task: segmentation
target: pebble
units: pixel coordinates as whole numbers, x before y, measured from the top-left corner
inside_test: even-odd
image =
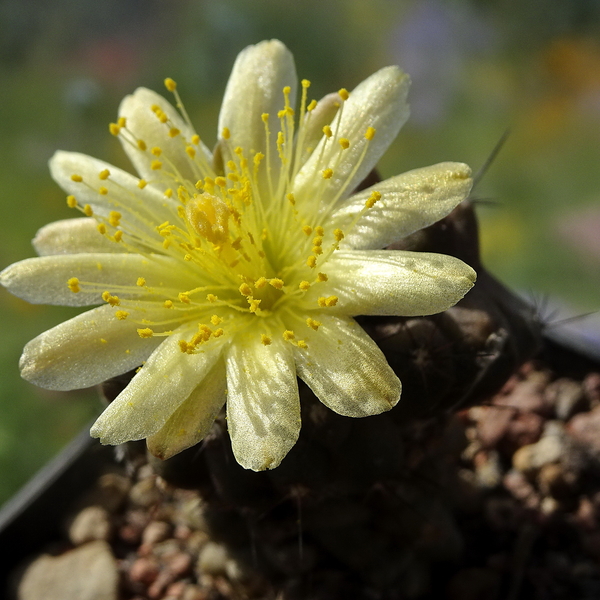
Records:
[[[152,545],[167,539],[171,533],[172,529],[171,525],[163,521],[151,521],[144,530],[142,536],[142,543]]]
[[[578,412],[585,410],[587,404],[584,392],[583,386],[579,383],[573,380],[565,378],[561,378],[549,384],[544,393],[545,400],[553,407],[554,413],[559,420],[566,421]]]
[[[584,379],[582,383],[583,391],[592,409],[600,405],[600,373],[589,373]]]
[[[226,572],[227,561],[229,557],[225,546],[212,542],[208,542],[202,549],[200,552],[197,563],[196,568],[198,572],[210,575],[220,575]]]
[[[134,561],[129,570],[129,577],[131,581],[141,583],[148,585],[152,584],[156,579],[160,570],[159,561],[152,557],[143,557]]]
[[[521,447],[514,453],[512,461],[514,468],[520,471],[525,472],[533,471],[539,469],[546,464],[559,461],[567,451],[567,445],[562,424],[557,421],[548,421],[544,429],[544,433],[542,437],[538,442]]]
[[[93,541],[57,556],[43,555],[36,559],[26,570],[20,582],[18,592],[19,600],[118,600],[118,570],[111,548],[105,541]]]
[[[162,494],[156,485],[155,477],[149,477],[138,482],[130,489],[129,496],[132,503],[146,508],[156,504],[161,500]]]
[[[590,446],[595,452],[600,452],[600,436],[598,433],[600,430],[600,404],[590,412],[577,414],[568,422],[568,430],[575,440],[581,443]]]
[[[109,540],[111,533],[111,524],[108,511],[100,506],[88,506],[79,512],[74,519],[69,527],[68,534],[69,538],[73,545],[77,546],[95,540]]]

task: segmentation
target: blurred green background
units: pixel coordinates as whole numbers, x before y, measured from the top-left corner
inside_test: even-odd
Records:
[[[2,0],[0,7],[0,268],[32,255],[30,241],[39,227],[50,221],[74,216],[65,205],[63,192],[50,180],[46,162],[56,149],[80,151],[129,168],[118,142],[108,134],[107,125],[115,117],[121,97],[142,85],[161,91],[164,77],[173,76],[200,135],[209,143],[214,136],[220,99],[235,55],[246,45],[269,37],[281,38],[295,54],[299,76],[312,80],[315,98],[344,86],[350,89],[382,65],[399,64],[412,75],[412,117],[380,165],[383,176],[445,160],[465,161],[477,171],[507,127],[512,131],[503,150],[475,192],[478,197],[492,200],[481,205],[483,260],[506,283],[534,297],[552,296],[575,312],[596,311],[600,305],[600,2],[592,0],[521,1],[265,0],[56,0],[46,3],[34,0]],[[0,290],[2,374],[0,385],[0,503],[6,499],[101,410],[94,390],[57,393],[37,389],[19,379],[18,357],[25,342],[76,312],[55,307],[31,306]]]

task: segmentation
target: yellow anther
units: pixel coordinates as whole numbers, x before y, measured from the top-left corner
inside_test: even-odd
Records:
[[[141,139],[137,141],[138,150],[145,151],[147,150],[147,146],[145,142]]]
[[[98,189],[99,194],[103,195],[107,195],[108,194],[108,190],[106,187],[102,186]]]
[[[309,112],[311,112],[316,108],[317,104],[317,101],[313,99],[307,106],[307,109],[305,109]]]
[[[365,203],[365,207],[368,208],[372,208],[375,204],[375,203],[381,199],[381,193],[377,191],[373,191]]]
[[[143,189],[146,187],[147,183],[144,179],[140,179],[137,185],[139,189]]]
[[[121,128],[115,123],[110,123],[109,126],[109,130],[110,134],[114,136],[118,136]]]
[[[166,251],[171,245],[172,241],[169,239],[165,239],[162,244],[163,247]]]
[[[299,285],[299,289],[303,291],[307,291],[310,287],[310,282],[309,282],[305,280],[301,281]]]
[[[319,307],[326,307],[326,300],[328,300],[324,297],[319,297],[317,301]]]
[[[162,166],[162,162],[158,160],[153,160],[150,165],[152,170],[157,170],[161,169]]]
[[[165,300],[163,304],[164,308],[171,309],[169,308],[173,308],[173,302],[170,300]]]
[[[256,289],[260,289],[265,287],[268,282],[266,278],[265,277],[261,277],[255,281],[254,286]]]
[[[341,229],[337,228],[336,228],[333,233],[336,241],[339,242],[344,238],[344,234]]]
[[[286,196],[287,199],[293,207],[295,205],[296,201],[293,193],[288,193]]]
[[[224,334],[224,330],[221,328],[219,328],[215,330],[212,335],[216,338],[220,337]]]
[[[315,255],[321,255],[323,252],[322,248],[319,246],[313,246],[312,251]]]
[[[140,338],[148,338],[152,337],[154,333],[152,329],[148,328],[143,328],[141,329],[137,329],[137,332]]]
[[[215,314],[216,315],[212,315],[210,320],[213,325],[219,325],[223,320],[222,318]]]
[[[217,301],[219,297],[213,294],[208,294],[206,297],[207,301],[208,301],[211,303],[213,303]]]
[[[188,145],[185,150],[189,157],[193,159],[195,158],[196,152],[195,148],[192,148],[194,147]]]
[[[105,291],[102,295],[102,299],[109,304],[114,307],[120,305],[120,301],[119,297],[115,295],[115,296],[111,295],[109,291]]]
[[[283,89],[283,94],[287,96],[288,95],[291,93],[291,87],[289,86],[285,86]]]
[[[296,343],[297,347],[298,347],[302,349],[307,349],[308,347],[308,346],[305,340],[298,340],[297,345]]]
[[[119,212],[115,211],[111,211],[109,214],[109,221],[110,225],[116,227],[120,224],[120,220],[122,216]]]
[[[156,146],[151,149],[151,153],[155,156],[158,157],[162,154],[162,150],[160,147]]]
[[[77,201],[75,197],[76,196],[70,195],[68,197],[67,195],[66,201],[69,208],[75,208],[77,205]]]
[[[261,334],[261,340],[262,344],[266,346],[271,344],[272,342],[272,338],[265,334]]]
[[[325,179],[330,179],[333,175],[333,170],[330,168],[326,168],[322,173],[322,177]]]
[[[198,145],[200,142],[200,136],[196,134],[194,134],[191,138],[191,140],[194,145]]]
[[[265,157],[264,153],[258,152],[254,155],[253,161],[255,166],[258,167],[260,163]]]
[[[376,129],[370,126],[369,126],[366,131],[364,136],[367,140],[371,141],[373,139],[376,132]]]
[[[156,113],[161,112],[161,109],[159,105],[155,104],[154,104],[150,106],[152,112]]]
[[[72,174],[71,176],[71,180],[78,183],[83,181],[83,177],[77,174]]]
[[[313,240],[313,245],[316,246],[321,246],[322,244],[323,239],[322,236],[316,236]]]
[[[294,339],[295,337],[295,335],[293,331],[289,330],[285,330],[283,333],[283,339],[287,341],[290,341]]]
[[[108,342],[105,338],[101,338],[99,339],[100,343],[105,344],[109,343]]]
[[[80,290],[79,279],[76,277],[72,277],[67,281],[67,285],[71,291],[71,292],[76,293],[80,292]]]
[[[227,140],[230,139],[231,135],[230,131],[228,127],[223,127],[221,134],[223,139]]]
[[[330,126],[329,125],[325,125],[322,130],[324,135],[328,138],[331,138],[333,134]]]
[[[269,118],[269,113],[262,113],[261,116],[262,121],[266,124],[268,122]]]
[[[332,307],[336,305],[338,301],[338,297],[333,295],[326,298],[326,299],[325,303],[327,307]]]
[[[99,179],[102,180],[107,180],[110,175],[110,171],[107,169],[103,169],[99,174]]]
[[[283,280],[282,280],[278,278],[273,278],[269,280],[269,284],[276,289],[282,290],[284,284]]]
[[[118,320],[125,320],[129,315],[129,313],[127,311],[119,310],[115,312],[115,315]]]
[[[193,257],[190,253],[184,255],[184,260],[188,262],[191,261],[192,261]]]
[[[338,92],[339,95],[342,99],[344,101],[348,100],[349,96],[349,92],[345,88],[341,88]]]
[[[119,127],[124,128],[126,127],[127,121],[126,117],[123,116],[118,118],[117,123]]]
[[[318,282],[324,282],[328,281],[328,276],[324,273],[320,272],[317,274],[317,278],[316,278]]]
[[[188,294],[184,292],[182,292],[178,294],[178,298],[180,302],[188,304],[192,303],[191,302]]]
[[[122,239],[123,235],[123,231],[119,230],[117,231],[116,231],[113,237],[113,240],[116,242],[120,242]]]
[[[258,299],[248,298],[249,308],[249,310],[253,313],[257,313],[259,309],[259,306],[261,302],[262,301]]]
[[[171,92],[174,92],[177,86],[177,83],[171,78],[167,77],[164,81],[164,84],[167,90]]]
[[[84,205],[83,210],[84,214],[89,217],[93,216],[93,210],[89,204],[85,204],[87,205]]]
[[[146,279],[143,277],[139,277],[136,282],[136,285],[140,287],[144,287],[146,284]]]
[[[242,295],[247,297],[252,295],[252,291],[250,287],[247,283],[242,283],[239,288],[239,291]]]
[[[305,235],[309,236],[312,234],[313,230],[310,226],[307,225],[302,227],[302,231],[303,231]]]
[[[306,324],[314,330],[316,331],[322,323],[309,317],[306,321]]]
[[[350,145],[350,141],[346,138],[340,138],[339,141],[339,143],[343,150],[344,149],[348,149]]]
[[[312,255],[308,257],[306,263],[308,267],[313,268],[316,266],[316,256]]]
[[[181,352],[184,353],[188,353],[192,354],[193,346],[190,346],[186,340],[179,340],[178,344]],[[138,329],[138,333],[139,335],[139,331]]]
[[[171,127],[169,131],[169,137],[173,138],[177,136],[181,133],[179,129],[175,127]]]
[[[220,187],[223,188],[225,188],[227,184],[226,178],[221,176],[219,176],[215,178],[215,184]]]
[[[301,82],[302,87],[306,89],[310,87],[311,83],[310,80],[306,79],[303,79]]]
[[[104,223],[100,223],[97,225],[97,229],[99,233],[103,235],[106,234],[107,229]]]
[[[315,234],[319,236],[323,236],[324,234],[324,230],[322,226],[316,226],[314,232],[315,230]]]
[[[170,188],[169,188],[165,190],[164,195],[169,198],[171,198],[173,194],[173,190]]]

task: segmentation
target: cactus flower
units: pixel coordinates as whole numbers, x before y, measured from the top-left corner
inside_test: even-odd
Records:
[[[140,366],[128,385],[98,418],[90,433],[107,445],[145,438],[152,454],[166,459],[202,440],[225,403],[234,456],[243,467],[259,471],[277,466],[296,442],[301,427],[298,376],[332,411],[355,418],[390,410],[400,399],[401,385],[380,349],[352,318],[358,315],[427,315],[445,310],[462,298],[475,282],[475,272],[460,260],[445,255],[383,250],[386,245],[442,218],[469,194],[472,181],[467,165],[444,163],[403,173],[354,194],[406,121],[409,78],[396,67],[383,68],[349,92],[345,88],[318,101],[309,100],[309,80],[297,81],[293,57],[280,41],[267,41],[244,49],[235,62],[220,112],[216,148],[211,153],[194,129],[171,78],[164,81],[179,110],[153,91],[141,88],[123,100],[117,122],[110,124],[140,177],[79,153],[57,152],[50,162],[51,175],[68,194],[67,204],[85,215],[44,226],[33,241],[39,257],[21,261],[3,270],[0,282],[15,295],[35,303],[96,307],[43,333],[26,345],[20,362],[23,378],[54,391],[88,387]]]

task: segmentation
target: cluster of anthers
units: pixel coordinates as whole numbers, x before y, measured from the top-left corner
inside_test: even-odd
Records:
[[[164,127],[164,136],[178,141],[188,156],[198,179],[193,182],[182,175],[161,146],[150,147],[128,127],[126,116],[109,125],[109,131],[137,151],[146,154],[157,179],[140,179],[137,184],[141,190],[149,184],[170,183],[164,191],[165,200],[176,214],[154,228],[157,235],[152,238],[121,224],[135,208],[120,202],[121,187],[116,184],[118,193],[112,195],[110,169],[101,169],[95,181],[74,172],[70,179],[105,197],[114,209],[105,216],[95,214],[90,204],[81,205],[74,194],[67,197],[68,206],[98,220],[97,231],[112,242],[121,244],[127,252],[140,252],[140,246],[146,246],[149,259],[153,252],[168,255],[199,270],[206,284],[181,291],[148,286],[142,273],[134,283],[102,291],[102,300],[116,308],[115,318],[122,320],[138,314],[138,335],[142,338],[171,335],[174,323],[197,321],[197,331],[188,339],[179,340],[180,351],[190,354],[195,353],[201,345],[224,334],[227,326],[233,335],[249,323],[240,317],[259,317],[258,334],[263,345],[270,345],[275,334],[300,348],[307,348],[307,342],[286,326],[300,314],[336,306],[339,297],[327,294],[328,275],[316,268],[325,264],[345,236],[341,228],[326,228],[326,218],[346,190],[342,186],[323,211],[320,196],[351,143],[327,124],[320,129],[326,142],[321,146],[321,159],[328,145],[338,143],[338,152],[331,164],[320,160],[321,181],[317,180],[311,192],[311,207],[301,215],[297,209],[292,183],[305,157],[315,151],[307,137],[313,112],[318,104],[316,100],[307,101],[308,79],[303,79],[298,135],[295,135],[296,115],[290,104],[290,86],[282,88],[284,108],[277,113],[281,127],[275,136],[278,164],[273,165],[268,112],[262,114],[267,152],[252,152],[231,144],[231,133],[225,126],[222,130],[218,156],[223,162],[223,175],[216,175],[214,166],[204,152],[198,151],[200,138],[196,133],[188,139],[157,103],[147,107]],[[140,318],[147,297],[160,298],[164,307],[174,311],[173,318],[155,322]],[[374,189],[348,226],[350,230],[382,196]],[[70,277],[66,285],[74,293],[99,290],[98,284]],[[176,81],[167,77],[165,87],[173,94],[188,126],[193,129],[177,90]],[[362,154],[354,167],[357,171],[377,130],[371,126],[366,126]],[[335,100],[327,99],[340,114],[350,92],[340,89]],[[320,289],[315,301],[305,301],[306,293],[315,285]],[[317,332],[321,322],[307,315],[305,325]],[[261,192],[270,194],[268,204],[261,198],[260,179],[268,183]],[[136,300],[134,285],[144,291],[145,300]],[[128,300],[122,300],[118,294],[123,292]]]

